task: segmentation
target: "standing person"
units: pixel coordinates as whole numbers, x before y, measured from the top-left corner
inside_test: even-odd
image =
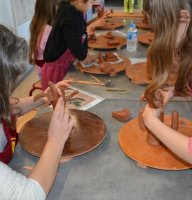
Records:
[[[60,96],[52,117],[48,131],[48,139],[42,154],[36,165],[27,178],[21,174],[14,171],[5,164],[9,162],[13,155],[14,149],[17,139],[17,135],[15,129],[15,118],[30,111],[35,108],[45,104],[48,99],[45,96],[34,102],[33,96],[19,99],[11,97],[11,94],[14,89],[18,77],[24,70],[25,63],[27,58],[27,44],[25,40],[17,37],[9,30],[0,24],[0,84],[1,82],[0,89],[0,195],[1,199],[6,200],[14,199],[15,200],[44,200],[49,191],[53,185],[62,152],[66,141],[72,129],[74,123],[73,119],[70,119],[68,110],[65,106],[63,100]],[[56,84],[59,86],[67,86],[67,81]],[[61,91],[57,86],[58,93],[61,97]],[[46,92],[50,92],[48,88]]]
[[[153,67],[153,80],[145,92],[145,96],[148,100],[150,104],[146,105],[143,115],[143,119],[146,127],[163,143],[173,152],[181,158],[192,164],[192,138],[184,135],[172,129],[160,121],[159,117],[162,110],[168,102],[176,93],[182,95],[188,96],[192,94],[192,54],[191,56],[192,48],[192,0],[150,0],[150,9],[149,16],[152,27],[155,33],[155,38],[151,48],[153,49],[152,65]],[[178,66],[179,64],[179,71],[175,86],[167,87],[166,85],[171,64],[172,64],[175,51],[176,47],[179,58]],[[160,88],[163,99],[163,107],[158,108],[154,108],[153,103],[153,93]]]
[[[36,0],[35,6],[34,15],[30,24],[30,32],[29,53],[29,63],[35,65],[39,78],[41,79],[41,69],[44,63],[43,55],[46,43],[56,16],[57,8],[58,4],[60,0]]]
[[[83,60],[87,57],[88,49],[88,43],[86,29],[86,23],[83,16],[86,11],[87,11],[91,4],[90,0],[67,0],[61,2],[58,10],[54,25],[48,39],[44,53],[44,59],[46,63],[43,65],[42,72],[42,89],[45,90],[49,81],[55,83],[63,79],[72,64],[75,59]]]

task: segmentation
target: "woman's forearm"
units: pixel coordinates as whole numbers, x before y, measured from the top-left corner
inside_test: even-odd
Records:
[[[48,141],[40,158],[34,169],[29,176],[31,178],[39,182],[39,183],[42,187],[44,190],[47,195],[52,186],[56,176],[57,170],[61,157],[64,145],[65,144],[58,144],[54,142],[50,141]]]
[[[172,129],[163,123],[158,119],[153,117],[154,118],[151,118],[147,126],[150,131],[154,133],[155,136],[173,152],[181,158],[186,161],[192,164],[192,156],[189,152],[188,148],[189,138],[186,136]]]
[[[32,97],[28,97],[20,98],[18,103],[17,104],[13,104],[11,107],[12,113],[14,115],[18,115],[16,114],[22,115],[32,110],[45,104],[46,101],[44,97],[41,98],[35,102],[34,103],[34,99],[33,95]],[[13,109],[15,108],[19,108],[19,110],[17,109]],[[20,111],[19,112],[19,113],[16,112]]]

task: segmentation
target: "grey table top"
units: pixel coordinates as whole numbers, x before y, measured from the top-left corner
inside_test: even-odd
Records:
[[[145,87],[132,84],[123,72],[113,79],[115,86],[128,88],[127,93],[115,92],[106,92],[104,87],[98,86],[91,86],[76,84],[75,86],[105,98],[105,100],[88,110],[89,111],[94,113],[103,119],[107,127],[107,135],[103,143],[91,152],[75,158],[70,161],[59,166],[58,173],[53,187],[47,198],[49,200],[128,200],[139,200],[143,199],[154,200],[190,200],[192,195],[191,186],[192,188],[191,170],[175,171],[166,171],[149,168],[145,169],[137,166],[136,162],[132,160],[124,154],[119,145],[118,140],[118,134],[120,129],[124,124],[112,118],[110,113],[114,110],[119,110],[123,108],[129,108],[132,114],[132,118],[137,117],[138,111],[143,105],[139,100],[140,94],[144,91]],[[28,173],[23,168],[24,165],[32,166],[37,162],[37,158],[32,156],[21,149],[20,145],[17,145],[15,156],[9,165],[14,169],[24,174]],[[185,117],[192,120],[192,108],[190,102],[171,102],[168,107],[167,112],[170,113],[173,109],[177,109],[182,117]],[[88,80],[89,75],[80,73],[72,68],[69,74],[79,80]],[[145,57],[146,47],[139,45],[136,57],[141,58]],[[106,75],[96,76],[103,81],[109,80],[109,76]],[[119,51],[119,53],[124,56],[128,55],[125,48]],[[126,32],[127,28],[126,26],[122,31]]]

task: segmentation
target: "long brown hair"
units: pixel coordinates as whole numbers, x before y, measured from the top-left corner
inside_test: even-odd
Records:
[[[25,69],[26,62],[28,49],[27,42],[23,39],[16,36],[8,29],[4,26],[0,24],[0,121],[3,119],[8,122],[12,121],[11,120],[10,113],[10,97],[13,90],[15,89],[16,81],[18,77]],[[18,103],[17,99],[15,102]],[[13,103],[13,98],[12,101]]]
[[[179,26],[180,12],[183,8],[191,12],[190,4],[190,0],[150,0],[149,5],[150,9],[149,10],[150,22],[155,35],[154,40],[151,45],[149,52],[149,58],[151,62],[153,68],[152,77],[152,83],[148,87],[145,92],[145,96],[151,104],[151,106],[155,107],[153,103],[154,94],[158,89],[162,87],[167,83],[169,76],[169,71],[173,64],[173,60],[175,52],[176,35]],[[178,51],[183,55],[184,46],[188,49],[186,42],[182,41]],[[184,39],[190,43],[187,37]],[[181,60],[186,59],[182,56]],[[191,29],[191,26],[188,28]],[[186,57],[187,51],[185,55]]]
[[[29,45],[29,63],[34,64],[35,64],[36,57],[37,41],[40,36],[41,38],[41,35],[44,29],[47,24],[52,26],[54,22],[56,16],[58,3],[61,1],[59,0],[36,0],[34,15],[30,24],[30,36],[31,34]]]

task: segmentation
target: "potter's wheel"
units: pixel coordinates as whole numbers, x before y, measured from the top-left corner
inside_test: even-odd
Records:
[[[95,65],[88,67],[87,68],[82,66],[81,63],[78,63],[77,66],[81,72],[84,72],[92,74],[108,74],[110,73],[102,72],[99,68],[99,66],[95,66]],[[127,58],[122,58],[123,60],[123,62],[115,64],[112,64],[113,67],[115,72],[118,73],[125,70],[127,67],[131,65],[131,61]]]
[[[101,118],[92,113],[86,111],[76,110],[71,109],[70,113],[75,116],[77,121],[76,125],[73,129],[66,143],[62,154],[62,158],[69,158],[87,153],[97,147],[104,139],[106,135],[106,128],[105,124]],[[42,153],[47,140],[47,133],[50,122],[52,116],[52,112],[48,112],[40,116],[41,117],[34,118],[26,123],[21,130],[19,136],[19,141],[23,149],[29,153],[35,156],[39,157]]]
[[[151,80],[147,78],[146,73],[146,62],[140,62],[142,63],[138,63],[128,66],[126,69],[126,74],[129,79],[131,79],[131,81],[137,84],[148,84],[152,81]]]
[[[151,45],[149,44],[153,41],[154,37],[154,33],[150,32],[148,32],[138,35],[138,41],[143,44],[147,45]]]
[[[134,160],[139,164],[137,165],[148,167],[165,170],[181,170],[188,169],[192,167],[192,165],[191,165],[180,159],[164,146],[153,147],[146,142],[147,131],[142,131],[139,126],[138,118],[134,119],[130,121],[121,128],[119,134],[119,143],[124,153],[129,157]],[[186,119],[181,118],[185,125],[179,127],[179,132],[186,135],[191,136],[192,136],[192,122]],[[169,116],[165,116],[165,123],[170,125],[171,121],[171,117]]]

